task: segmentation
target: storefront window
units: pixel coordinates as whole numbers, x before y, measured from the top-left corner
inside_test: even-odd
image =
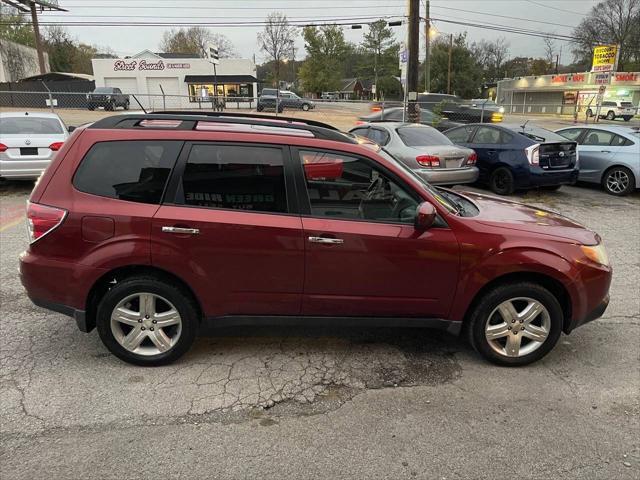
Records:
[[[253,97],[253,84],[217,84],[217,95],[221,97]],[[189,84],[188,86],[190,99],[191,102],[211,101],[211,97],[215,97],[213,84]]]

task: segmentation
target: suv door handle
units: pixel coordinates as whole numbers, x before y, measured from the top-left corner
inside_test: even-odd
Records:
[[[168,226],[163,226],[162,228],[162,232],[167,233],[188,234],[192,235],[196,235],[200,233],[200,230],[195,228],[188,228]]]
[[[311,243],[328,244],[343,244],[345,240],[336,238],[318,237],[310,236],[312,237],[308,237],[308,239]]]

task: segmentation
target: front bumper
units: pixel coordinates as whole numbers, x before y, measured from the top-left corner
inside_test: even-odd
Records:
[[[477,167],[464,167],[462,168],[444,168],[440,169],[436,168],[430,169],[420,169],[414,170],[415,173],[432,185],[443,185],[466,184],[473,183],[478,179],[479,171]]]
[[[573,330],[578,327],[595,320],[599,318],[603,315],[607,308],[611,297],[607,294],[605,298],[594,308],[585,316],[579,319],[575,319],[571,321],[566,323],[563,330],[567,335]]]

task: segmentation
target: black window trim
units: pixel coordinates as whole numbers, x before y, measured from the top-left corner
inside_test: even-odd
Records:
[[[291,146],[291,158],[295,169],[296,185],[296,192],[298,193],[300,212],[300,216],[304,218],[312,218],[336,221],[369,223],[378,224],[408,226],[413,226],[409,223],[350,218],[337,218],[315,215],[311,214],[311,208],[306,183],[306,179],[300,155],[301,150],[314,151],[356,158],[374,166],[383,172],[414,198],[418,204],[428,201],[423,198],[408,184],[394,173],[378,162],[363,155],[337,150],[333,150],[328,148],[305,146]],[[450,228],[438,213],[439,224],[432,228]]]
[[[291,157],[289,149],[286,145],[267,143],[193,140],[186,142],[171,174],[162,205],[172,206],[184,208],[195,208],[216,211],[230,211],[234,212],[286,216],[299,216],[299,209],[291,164]],[[282,154],[285,179],[285,193],[287,201],[287,212],[269,212],[257,210],[247,210],[216,207],[208,207],[196,205],[189,205],[185,203],[182,181],[183,176],[191,150],[195,145],[212,145],[246,147],[262,147],[280,150]]]
[[[185,140],[161,138],[143,139],[121,139],[99,140],[95,141],[86,149],[82,158],[77,164],[71,177],[71,182],[72,188],[76,191],[84,194],[106,199],[144,205],[151,205],[158,206],[162,205],[171,185],[171,180],[178,165],[186,144]],[[151,203],[145,202],[138,202],[131,200],[124,199],[106,196],[82,190],[77,187],[75,183],[77,173],[89,153],[96,145],[106,143],[139,142],[175,142],[181,144],[177,155],[164,186],[163,191],[158,202]]]

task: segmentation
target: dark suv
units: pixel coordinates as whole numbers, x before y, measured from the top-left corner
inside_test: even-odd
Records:
[[[27,211],[30,245],[20,258],[20,278],[34,304],[74,317],[81,331],[96,329],[107,348],[120,359],[144,366],[171,362],[188,350],[202,321],[222,325],[274,322],[281,324],[323,322],[358,325],[425,326],[463,334],[482,355],[501,365],[522,365],[537,360],[553,348],[560,335],[600,316],[608,305],[611,270],[600,236],[567,219],[551,212],[477,194],[433,188],[374,145],[315,121],[215,113],[113,115],[75,130],[31,193]]]
[[[119,107],[123,107],[127,111],[130,106],[130,99],[129,95],[123,93],[119,88],[113,87],[99,87],[87,95],[87,105],[89,110],[94,110],[99,107],[104,107],[105,110],[110,110],[112,111]]]

